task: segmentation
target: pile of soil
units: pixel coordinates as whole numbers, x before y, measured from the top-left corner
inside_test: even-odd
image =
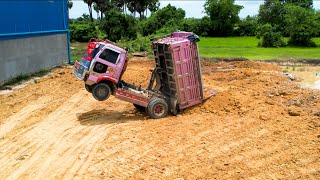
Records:
[[[316,110],[319,98],[319,91],[315,90],[303,89],[296,83],[291,81],[285,74],[281,73],[281,68],[275,65],[265,63],[242,61],[243,62],[221,63],[217,63],[213,65],[209,66],[206,64],[204,69],[205,75],[205,83],[213,88],[220,89],[219,93],[206,101],[201,105],[199,107],[191,108],[189,112],[198,113],[201,111],[208,112],[222,112],[236,114],[246,114],[249,110],[249,115],[254,116],[257,110],[266,106],[275,105],[273,110],[280,109],[284,111],[292,106],[296,106],[300,108],[307,108],[302,111],[309,113]],[[212,72],[213,68],[215,72]]]

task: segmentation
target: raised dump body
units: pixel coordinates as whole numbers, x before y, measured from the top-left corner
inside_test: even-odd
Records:
[[[172,102],[176,101],[177,106],[176,107],[181,110],[200,103],[204,100],[200,61],[198,50],[196,42],[192,41],[194,38],[193,33],[187,32],[173,32],[170,37],[164,38],[153,42],[152,45],[154,53],[156,65],[157,73],[160,78],[161,86],[159,90],[161,93],[170,98],[171,103]]]

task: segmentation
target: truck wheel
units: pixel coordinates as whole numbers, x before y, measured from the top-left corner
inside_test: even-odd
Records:
[[[142,112],[144,112],[146,110],[145,107],[135,104],[133,104],[137,110],[138,110]]]
[[[155,119],[163,118],[163,117],[167,116],[168,112],[168,105],[165,100],[158,98],[152,98],[147,107],[147,114],[151,117]]]
[[[111,94],[111,90],[109,86],[107,84],[103,83],[98,83],[100,84],[95,85],[92,90],[93,97],[97,100],[99,101],[103,101],[109,98],[110,94]]]
[[[92,91],[92,86],[85,84],[85,89],[89,92],[91,93]]]

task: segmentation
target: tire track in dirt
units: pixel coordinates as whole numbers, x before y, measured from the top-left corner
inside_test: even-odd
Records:
[[[46,117],[43,121],[33,127],[31,131],[25,131],[28,133],[23,134],[22,133],[20,137],[16,137],[15,134],[11,134],[14,136],[15,141],[8,146],[8,145],[4,146],[0,146],[0,152],[8,152],[12,151],[11,147],[20,148],[19,143],[24,142],[22,143],[29,142],[29,145],[23,149],[20,149],[20,152],[23,152],[28,149],[32,146],[41,143],[43,140],[50,139],[50,135],[49,132],[52,133],[58,129],[48,127],[54,123],[49,121],[55,121],[60,114],[67,113],[67,112],[72,110],[72,104],[76,104],[81,99],[80,93],[78,93],[69,99],[71,100],[66,102],[58,108],[53,112]],[[66,124],[71,122],[67,121],[65,123],[63,122],[60,123],[61,125]],[[78,101],[73,100],[78,97]],[[33,141],[28,141],[30,139]],[[71,102],[74,101],[71,105]],[[2,148],[6,148],[7,149],[2,149]],[[62,127],[64,126],[59,126]]]
[[[33,154],[28,158],[24,158],[23,163],[19,163],[19,167],[13,172],[12,171],[8,179],[13,178],[13,179],[17,178],[38,160],[39,160],[41,154],[45,153],[50,146],[64,130],[64,128],[68,127],[72,125],[70,121],[64,121],[64,119],[59,119],[59,116],[65,114],[70,113],[76,104],[80,101],[83,96],[83,91],[79,91],[67,101],[53,112],[46,117],[43,121],[36,125],[33,129],[29,131],[21,137],[15,142],[10,144],[7,148],[14,147],[20,147],[20,143],[21,144],[25,142],[31,142],[27,146],[18,151],[14,154],[9,155],[9,151],[0,161],[6,166],[4,166],[0,167],[0,173],[4,167],[9,167],[14,165],[21,154],[22,153],[29,153]],[[5,150],[1,150],[1,152],[6,152]]]
[[[156,139],[152,137],[146,137],[150,129],[149,125],[142,129],[136,131],[137,135],[116,145],[116,147],[105,148],[100,157],[99,156],[95,159],[103,158],[103,162],[93,161],[92,164],[101,164],[96,169],[106,168],[104,173],[109,178],[115,177],[122,178],[157,177],[176,177],[175,172],[182,170],[178,168],[183,164],[196,163],[200,162],[198,158],[204,158],[202,154],[206,154],[206,161],[210,161],[210,159],[220,158],[226,155],[229,155],[244,147],[247,143],[251,143],[270,132],[263,128],[244,131],[248,126],[252,126],[256,121],[247,119],[243,125],[238,125],[245,120],[243,119],[236,121],[228,122],[222,126],[215,126],[214,123],[205,130],[197,134],[190,132],[186,132],[182,135],[181,129],[177,127],[178,134],[172,132],[172,138]],[[155,129],[162,134],[169,134],[172,129],[168,131],[168,126],[164,124],[159,127],[157,122],[154,123],[150,122]],[[204,177],[204,174],[196,168],[187,173],[193,177]],[[234,139],[225,139],[224,136],[228,136],[227,134],[238,131],[244,133],[239,137],[235,136]],[[117,141],[109,139],[106,143],[111,146]],[[125,129],[138,128],[132,124],[125,127]],[[206,144],[202,144],[203,138],[207,138]],[[126,130],[120,134],[131,134]],[[182,123],[185,125],[186,123],[192,125],[192,121]],[[128,148],[131,151],[123,151]],[[191,118],[185,115],[185,118]],[[158,135],[153,134],[156,138]],[[169,121],[168,119],[162,121]]]
[[[44,96],[46,97],[41,97],[35,101],[32,102],[18,112],[6,119],[3,124],[0,124],[0,137],[4,136],[5,134],[9,132],[17,126],[17,124],[18,124],[25,120],[35,112],[42,109],[43,108],[48,105],[50,101],[52,98],[48,96]]]
[[[53,143],[50,149],[50,153],[44,155],[46,159],[40,166],[36,165],[32,167],[28,170],[29,172],[36,171],[40,168],[39,173],[36,173],[34,178],[31,174],[31,179],[42,179],[54,174],[55,177],[60,178],[69,170],[74,167],[74,164],[78,161],[84,163],[81,157],[87,150],[92,148],[92,144],[96,144],[97,133],[100,133],[99,129],[103,127],[90,127],[86,129],[82,128],[79,128],[79,133],[83,134],[82,138],[78,139],[73,139],[75,138],[69,135],[62,140],[58,143]],[[71,143],[71,140],[77,140],[75,141]],[[70,134],[74,134],[71,131]]]
[[[89,109],[77,108],[82,106],[89,107],[98,102],[83,91],[79,91],[70,98],[63,104],[51,113],[40,122],[33,126],[31,130],[25,132],[14,138],[16,140],[7,146],[4,143],[0,148],[0,152],[5,153],[1,156],[0,161],[3,166],[0,169],[0,176],[8,179],[25,178],[35,179],[52,178],[60,178],[69,179],[80,174],[84,174],[89,166],[94,154],[101,145],[104,138],[108,133],[108,130],[116,124],[90,125],[91,118],[96,119],[95,115],[83,116],[80,124],[77,114],[82,114]],[[128,103],[124,103],[118,100],[112,98],[109,100],[119,102],[117,110],[122,111],[128,106]],[[110,118],[122,117],[121,113],[111,116]],[[88,125],[82,123],[89,122]],[[9,135],[14,136],[14,134],[7,134]],[[108,108],[113,110],[113,107]]]
[[[79,154],[79,156],[78,157],[74,157],[73,162],[71,166],[66,168],[68,172],[64,172],[63,179],[71,179],[77,174],[82,172],[88,167],[93,154],[94,154],[98,147],[100,147],[104,136],[106,136],[108,132],[106,128],[105,127],[101,127],[98,129],[93,128],[90,133],[89,135],[82,139],[83,141],[82,143],[77,145],[74,149],[74,154]],[[77,158],[81,159],[80,160],[80,161],[76,159]],[[89,145],[87,143],[90,141]]]
[[[30,127],[26,127],[16,132],[14,137],[12,138],[6,138],[2,141],[0,142],[0,160],[2,156],[1,157],[1,152],[4,151],[9,152],[9,151],[13,152],[11,151],[16,151],[18,147],[16,146],[11,146],[10,145],[11,149],[4,149],[6,150],[1,149],[1,148],[5,148],[10,144],[17,141],[15,140],[17,139],[27,132],[28,131],[32,129],[34,127],[32,126],[28,126]],[[7,144],[7,146],[5,146],[3,145]]]

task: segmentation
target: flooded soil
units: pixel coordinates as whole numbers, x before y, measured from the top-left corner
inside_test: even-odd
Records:
[[[301,86],[305,88],[316,89],[320,89],[320,66],[315,65],[301,64],[293,64],[290,66],[281,66],[285,69],[284,70],[295,76],[301,85]]]

